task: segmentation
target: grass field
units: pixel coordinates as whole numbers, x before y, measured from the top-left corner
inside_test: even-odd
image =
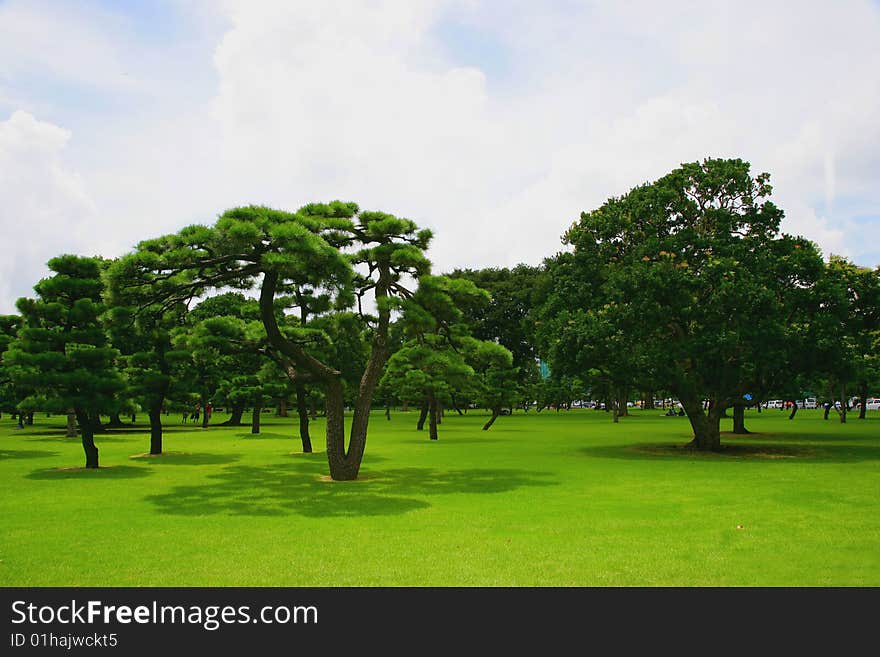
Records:
[[[302,455],[293,418],[265,418],[262,435],[252,437],[246,428],[193,429],[173,415],[165,436],[166,457],[134,457],[148,450],[147,425],[97,436],[102,468],[96,471],[79,470],[84,458],[78,439],[63,438],[63,417],[36,416],[35,425],[18,431],[6,416],[0,422],[0,586],[443,586],[768,585],[880,586],[880,413],[840,426],[835,417],[823,422],[820,411],[804,411],[792,422],[780,411],[747,414],[747,425],[756,435],[722,438],[730,449],[720,454],[695,454],[679,449],[690,438],[687,419],[637,413],[614,426],[603,412],[581,410],[502,417],[488,433],[479,430],[485,415],[446,416],[436,443],[414,429],[415,414],[374,415],[359,482],[329,483],[324,452]],[[316,449],[323,450],[323,424],[319,419],[312,427]]]

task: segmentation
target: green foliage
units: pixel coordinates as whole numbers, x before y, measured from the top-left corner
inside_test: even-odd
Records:
[[[548,263],[553,284],[539,326],[540,339],[554,370],[574,374],[596,368],[615,386],[665,381],[678,397],[696,402],[708,395],[720,407],[728,406],[757,384],[762,362],[769,362],[768,368],[797,367],[798,361],[785,351],[793,320],[807,303],[809,289],[821,271],[821,259],[813,244],[801,238],[778,234],[782,211],[766,198],[771,190],[767,173],[751,177],[748,164],[740,160],[710,160],[686,164],[655,182],[638,187],[591,212],[583,214],[563,238],[573,249]]]
[[[11,375],[11,369],[4,359],[4,355],[10,344],[15,339],[22,322],[22,318],[16,315],[0,315],[0,412],[6,412],[14,410],[17,402],[17,396]]]
[[[106,265],[101,259],[64,255],[49,260],[48,265],[54,275],[35,284],[36,299],[22,298],[17,304],[24,321],[15,340],[9,346],[3,362],[9,366],[13,385],[27,393],[18,405],[21,410],[33,409],[60,412],[76,409],[78,413],[93,417],[114,407],[116,394],[123,388],[123,380],[116,368],[117,351],[111,347],[101,319],[104,308],[102,300],[103,285],[101,274]]]

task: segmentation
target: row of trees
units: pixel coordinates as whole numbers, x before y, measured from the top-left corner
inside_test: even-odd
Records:
[[[432,276],[425,253],[432,235],[409,220],[378,212],[364,212],[354,203],[310,204],[293,213],[257,206],[229,209],[211,226],[198,225],[140,243],[135,251],[115,261],[66,255],[49,261],[53,275],[35,285],[36,298],[18,300],[19,316],[0,317],[0,409],[63,411],[80,429],[88,468],[99,465],[94,438],[101,414],[119,414],[136,404],[150,415],[152,453],[161,453],[162,409],[219,401],[232,409],[231,423],[240,423],[245,407],[253,408],[252,430],[258,431],[261,408],[295,399],[303,450],[310,451],[309,419],[321,406],[326,416],[326,445],[330,474],[335,480],[356,479],[365,447],[371,406],[415,405],[433,440],[444,408],[462,412],[477,404],[492,411],[486,430],[505,409],[561,406],[583,397],[604,399],[616,422],[636,394],[652,407],[654,393],[679,398],[694,430],[694,447],[716,449],[720,444],[720,419],[731,409],[736,429],[744,431],[743,408],[771,396],[795,399],[812,389],[842,401],[841,420],[845,420],[847,393],[854,390],[864,399],[878,378],[877,351],[880,281],[878,273],[834,256],[824,263],[814,243],[778,232],[783,212],[768,200],[771,190],[767,173],[752,177],[748,163],[737,160],[709,160],[684,166],[582,215],[563,237],[568,248],[537,267],[454,271],[446,276]],[[549,364],[550,376],[538,369],[539,358]],[[345,408],[353,410],[346,437]]]

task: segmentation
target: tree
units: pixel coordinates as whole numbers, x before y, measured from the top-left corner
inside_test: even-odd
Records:
[[[34,392],[19,404],[20,408],[41,408],[47,411],[65,412],[72,408],[81,433],[87,468],[99,468],[99,454],[94,442],[94,432],[99,423],[99,414],[114,407],[116,393],[124,386],[116,365],[118,352],[111,347],[101,319],[104,308],[102,301],[103,284],[100,275],[106,264],[99,258],[86,258],[73,255],[63,255],[49,260],[48,267],[55,274],[38,282],[34,288],[38,299],[22,298],[16,304],[25,321],[15,341],[9,347],[6,358],[12,367],[13,384],[23,386]]]
[[[108,302],[111,306],[106,315],[106,320],[112,343],[121,353],[127,385],[127,392],[147,411],[150,424],[150,455],[163,454],[163,437],[162,414],[168,400],[185,398],[185,392],[180,373],[186,370],[184,364],[190,362],[191,355],[189,351],[175,347],[173,343],[173,334],[186,323],[186,308],[181,304],[167,309],[151,308],[142,313],[136,313],[134,307],[114,305],[115,301],[110,295]]]
[[[839,401],[838,413],[841,423],[846,422],[850,389],[858,393],[861,408],[859,417],[864,419],[869,383],[878,378],[878,363],[875,344],[880,325],[880,271],[858,266],[845,258],[831,255],[817,286],[817,313],[810,333],[812,353],[817,361],[815,368],[825,380],[825,385],[830,402]]]
[[[144,304],[168,305],[186,301],[213,288],[250,289],[259,283],[260,311],[270,349],[292,383],[316,384],[325,392],[327,418],[326,439],[329,470],[334,481],[356,479],[365,449],[371,399],[387,359],[388,326],[401,299],[413,295],[404,285],[405,276],[419,276],[429,271],[429,263],[423,253],[432,237],[429,230],[419,230],[413,221],[378,212],[361,212],[356,204],[336,201],[329,204],[310,204],[293,213],[256,206],[231,209],[223,214],[213,226],[190,226],[177,233],[140,243],[136,252],[120,259],[118,266],[126,269],[125,279],[137,278],[139,282],[126,284],[124,292]],[[359,311],[367,294],[375,299],[376,315],[371,321],[370,355],[359,381],[347,447],[344,424],[344,392],[341,372],[315,356],[310,346],[284,336],[275,297],[284,294],[292,287],[308,287],[330,297],[332,307],[341,310],[357,304]]]
[[[226,394],[233,390],[229,379],[251,370],[254,375],[260,364],[258,359],[254,361],[254,354],[243,347],[227,349],[220,359],[220,351],[227,346],[222,338],[220,341],[207,341],[208,353],[201,352],[193,364],[201,364],[210,365],[214,373],[211,378],[216,380],[215,385],[210,392],[230,408],[230,418],[221,424],[227,426],[241,426],[243,414],[248,401],[244,395]],[[202,325],[204,330],[206,321],[219,317],[234,318],[246,321],[260,321],[259,304],[256,299],[250,298],[241,293],[229,292],[208,297],[200,301],[189,313],[188,332],[192,332],[197,326]],[[180,333],[178,340],[182,344],[188,339]],[[207,338],[210,334],[210,328],[202,332]],[[217,328],[222,328],[225,324],[220,324]],[[209,394],[205,392],[201,396]]]
[[[0,315],[0,412],[14,412],[17,401],[16,393],[11,376],[10,369],[4,362],[4,355],[10,344],[15,339],[22,322],[21,316],[13,315]]]
[[[750,175],[750,164],[741,160],[709,159],[683,165],[652,184],[644,184],[588,213],[584,213],[563,238],[574,249],[569,260],[571,288],[556,291],[558,295],[574,291],[577,299],[564,322],[558,324],[559,339],[586,346],[579,334],[589,338],[598,332],[615,338],[614,349],[597,354],[597,366],[618,367],[620,350],[640,350],[642,360],[654,368],[653,378],[664,381],[681,402],[694,431],[693,448],[714,450],[720,447],[720,420],[726,410],[750,390],[753,364],[764,357],[764,347],[786,333],[786,294],[812,286],[822,262],[813,244],[804,239],[778,233],[783,212],[770,201],[769,174]],[[711,402],[704,411],[704,398]]]
[[[518,371],[513,364],[513,354],[505,347],[492,341],[471,339],[464,342],[465,361],[472,366],[475,376],[474,386],[476,402],[489,409],[492,415],[481,429],[488,430],[502,413],[502,409],[513,405],[517,397],[518,388],[516,379]]]
[[[441,405],[450,403],[452,390],[466,388],[475,371],[465,362],[463,355],[456,350],[443,338],[435,334],[429,334],[418,340],[409,341],[389,359],[387,369],[382,379],[383,385],[395,391],[398,398],[414,404],[424,404],[423,416],[417,428],[421,429],[426,415],[429,423],[429,439],[438,440],[438,422]]]

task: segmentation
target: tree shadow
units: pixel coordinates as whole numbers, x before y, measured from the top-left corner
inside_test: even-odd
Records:
[[[36,470],[25,476],[27,479],[42,480],[57,480],[76,479],[80,480],[119,479],[139,478],[148,476],[151,472],[147,468],[122,465],[115,465],[111,466],[103,466],[97,469],[89,469],[82,467],[59,468],[43,469]]]
[[[301,444],[300,438],[298,434],[294,435],[293,433],[285,434],[266,432],[262,432],[258,434],[244,433],[239,432],[234,435],[234,438],[248,441],[263,440],[284,440],[291,441],[295,440]]]
[[[848,463],[880,460],[880,445],[869,446],[846,444],[809,444],[748,441],[742,442],[722,442],[721,449],[717,451],[696,450],[683,443],[653,443],[595,446],[580,448],[579,452],[587,456],[602,458],[627,459],[668,460],[677,461],[685,460],[744,461],[793,461],[823,463]]]
[[[525,486],[549,486],[557,483],[548,479],[549,474],[519,470],[494,470],[484,469],[443,471],[426,468],[409,468],[363,472],[356,481],[336,482],[327,480],[325,460],[309,459],[290,464],[265,466],[233,466],[207,477],[208,482],[198,486],[179,486],[166,493],[146,497],[162,514],[196,516],[221,514],[259,516],[299,515],[309,517],[349,517],[398,515],[431,506],[426,500],[406,496],[458,493],[497,493]]]
[[[503,437],[496,438],[490,437],[474,436],[445,435],[441,432],[436,441],[430,440],[426,433],[423,438],[408,438],[399,442],[409,444],[471,444],[500,443],[504,441]]]
[[[33,442],[58,442],[74,444],[81,444],[81,436],[67,437],[63,430],[59,432],[54,432],[46,431],[21,434],[22,437],[26,437]],[[128,436],[119,435],[115,436],[101,433],[95,433],[94,438],[96,445],[100,446],[101,443],[114,443],[131,442],[132,438]],[[33,438],[31,436],[39,436]]]
[[[42,458],[58,456],[59,452],[39,450],[4,450],[0,449],[0,460],[9,459],[27,459]]]
[[[240,456],[236,455],[203,453],[198,453],[176,452],[164,452],[158,455],[147,454],[149,453],[133,455],[128,458],[136,461],[153,465],[165,464],[170,465],[187,465],[191,466],[204,465],[226,465],[240,460]]]

